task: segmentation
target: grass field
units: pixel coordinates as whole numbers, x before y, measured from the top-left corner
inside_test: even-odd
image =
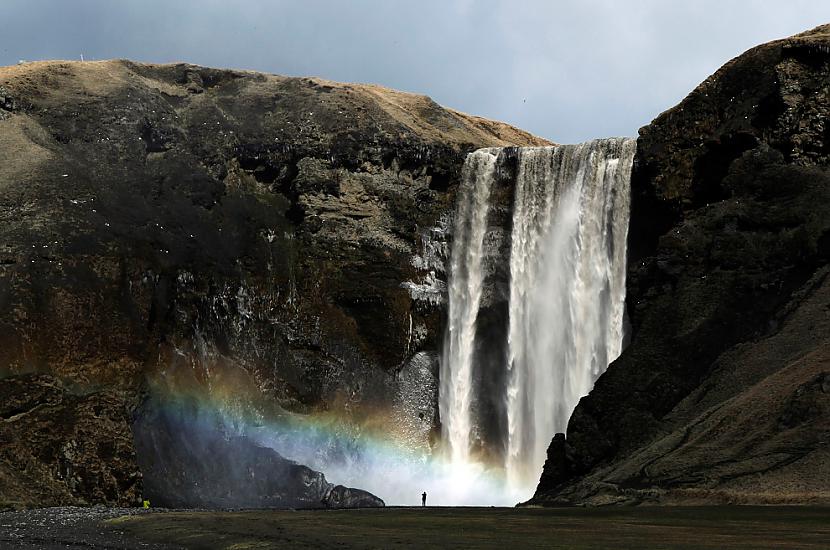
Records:
[[[500,508],[399,508],[329,511],[170,512],[111,519],[109,525],[141,540],[178,544],[187,548],[245,550],[283,548],[495,548],[503,550],[538,548],[594,549],[598,548],[637,549],[799,549],[830,548],[830,509],[798,507],[641,507],[637,508],[596,508],[522,509]]]

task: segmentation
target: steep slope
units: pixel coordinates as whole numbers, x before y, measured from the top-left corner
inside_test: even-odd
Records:
[[[209,407],[260,418],[263,409],[281,414],[332,414],[361,426],[371,416],[385,418],[414,443],[427,446],[437,418],[434,386],[441,283],[442,218],[452,209],[458,176],[466,153],[482,146],[547,144],[515,128],[440,107],[428,98],[377,87],[180,65],[155,66],[122,61],[89,62],[40,62],[0,68],[0,318],[0,376],[31,372],[47,373],[71,383],[79,394],[103,387],[118,392],[135,421],[159,413],[148,409],[146,395],[195,395]]]
[[[112,61],[89,63],[33,63],[1,69],[0,80],[5,108],[0,126],[3,268],[0,294],[4,311],[16,312],[2,317],[2,369],[6,371],[47,370],[80,382],[131,384],[158,352],[157,345],[192,333],[201,297],[222,295],[231,314],[250,308],[252,318],[291,302],[291,313],[321,326],[282,326],[287,356],[311,353],[324,361],[335,340],[348,340],[358,362],[365,356],[388,369],[404,360],[409,329],[407,293],[399,284],[417,275],[409,261],[415,254],[419,227],[431,226],[453,200],[446,190],[454,181],[465,152],[483,145],[532,144],[542,141],[506,126],[443,109],[428,99],[376,87],[181,66],[154,66]],[[230,327],[212,326],[209,312],[201,311],[200,330],[225,333]],[[225,347],[233,346],[231,335],[224,333]],[[280,317],[267,325],[292,323]],[[241,304],[273,299],[273,304]],[[309,393],[297,382],[299,394]]]
[[[830,502],[830,283],[830,133],[826,123],[830,108],[830,25],[801,34],[754,48],[724,66],[681,102],[641,130],[632,181],[632,205],[627,306],[633,330],[630,345],[573,412],[566,435],[555,437],[533,503],[742,502]]]

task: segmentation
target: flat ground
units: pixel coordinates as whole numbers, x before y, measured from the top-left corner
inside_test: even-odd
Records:
[[[774,549],[826,549],[830,540],[830,508],[798,507],[643,507],[635,508],[596,508],[522,509],[500,508],[396,508],[338,511],[152,511],[65,508],[0,513],[0,548],[32,549],[83,548],[212,549],[246,550],[280,548],[496,548],[501,550],[527,548],[614,549]]]

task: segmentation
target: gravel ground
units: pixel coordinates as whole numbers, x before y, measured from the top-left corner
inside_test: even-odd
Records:
[[[389,508],[354,510],[190,510],[94,508],[54,508],[0,513],[0,550],[62,549],[165,550],[267,550],[283,548],[294,550],[460,549],[619,550],[720,550],[727,549],[825,550],[830,548],[830,507],[653,507],[563,508]]]
[[[145,550],[181,550],[182,546],[143,542],[113,527],[101,524],[105,520],[121,516],[153,514],[157,511],[132,508],[117,508],[95,507],[90,508],[70,507],[60,507],[28,510],[0,512],[0,549],[5,550],[81,550],[97,549],[128,550],[138,549]]]

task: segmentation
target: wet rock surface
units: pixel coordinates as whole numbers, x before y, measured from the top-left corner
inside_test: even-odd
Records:
[[[358,489],[350,488],[340,485],[336,485],[331,488],[322,500],[324,507],[333,509],[354,508],[376,508],[385,506],[384,501],[369,492]]]
[[[828,361],[828,261],[830,254],[830,142],[825,127],[830,108],[830,27],[824,26],[791,38],[760,46],[726,64],[678,105],[641,130],[633,175],[627,304],[632,327],[631,343],[574,411],[565,438],[555,438],[533,503],[739,502],[830,502],[830,481],[824,473],[830,466],[830,396],[820,388],[830,369]]]
[[[329,483],[323,473],[286,458],[272,448],[265,447],[245,436],[232,433],[217,418],[191,411],[167,411],[139,419],[133,427],[139,464],[145,477],[144,495],[153,505],[168,508],[196,507],[210,509],[249,508],[353,508],[384,506],[384,501],[368,492]]]

